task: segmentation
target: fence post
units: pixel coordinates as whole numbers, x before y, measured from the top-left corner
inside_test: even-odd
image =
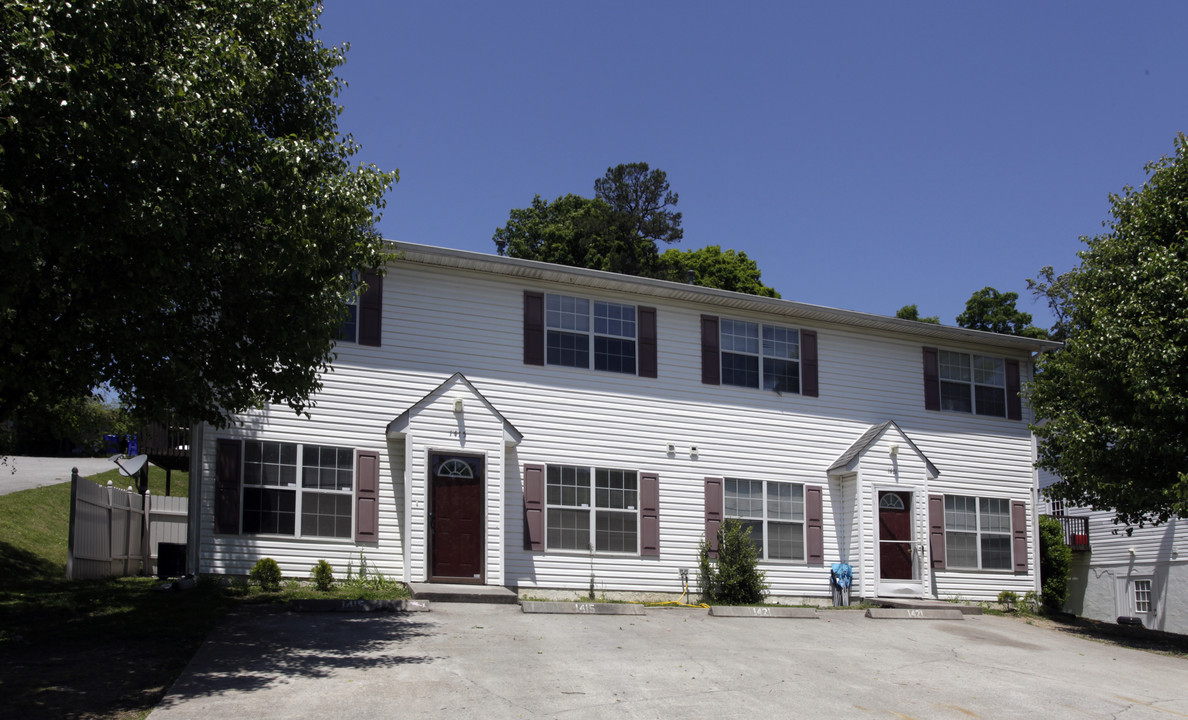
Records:
[[[152,560],[151,515],[151,490],[146,490],[143,499],[143,521],[141,526],[142,536],[142,573],[147,576],[153,576]]]
[[[79,480],[78,467],[72,467],[68,535],[68,556],[66,568],[66,577],[68,580],[73,579],[76,523],[77,487]]]
[[[106,507],[108,531],[106,534],[107,540],[105,577],[111,574],[114,548],[114,536],[116,528],[114,522],[114,511],[113,494],[115,490],[113,481],[109,480],[107,484],[107,498]]]

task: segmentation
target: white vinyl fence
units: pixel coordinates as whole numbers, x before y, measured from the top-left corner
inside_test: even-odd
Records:
[[[112,576],[149,575],[156,573],[158,543],[186,543],[188,499],[183,497],[155,497],[147,493],[143,496],[131,489],[122,491],[111,484],[101,486],[75,474],[72,479],[67,579],[94,579]]]

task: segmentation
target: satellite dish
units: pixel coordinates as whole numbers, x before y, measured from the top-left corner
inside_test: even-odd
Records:
[[[116,464],[122,474],[127,477],[133,477],[139,473],[149,459],[147,455],[141,454],[129,459],[123,459],[121,455],[114,455],[109,459]]]

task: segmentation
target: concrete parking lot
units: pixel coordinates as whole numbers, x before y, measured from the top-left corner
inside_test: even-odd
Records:
[[[1188,661],[1079,639],[1008,617],[976,616],[957,621],[871,620],[858,611],[822,611],[818,619],[715,618],[698,609],[651,609],[643,616],[528,615],[513,606],[438,603],[427,613],[398,615],[300,614],[266,608],[236,612],[211,636],[150,718],[156,720],[221,717],[292,718],[348,717],[567,718],[845,717],[850,718],[1188,718]]]

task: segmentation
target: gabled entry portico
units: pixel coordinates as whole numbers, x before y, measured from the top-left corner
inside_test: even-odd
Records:
[[[928,483],[939,476],[938,470],[893,420],[867,429],[829,468],[832,483],[840,497],[846,498],[857,521],[852,526],[839,529],[839,547],[857,549],[856,566],[857,593],[862,597],[902,597],[917,598],[933,596],[930,552],[928,546]]]
[[[466,583],[504,585],[504,556],[503,483],[508,451],[521,441],[522,435],[462,374],[456,373],[390,422],[386,431],[397,498],[403,497],[401,527],[404,532],[406,582]]]

